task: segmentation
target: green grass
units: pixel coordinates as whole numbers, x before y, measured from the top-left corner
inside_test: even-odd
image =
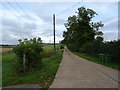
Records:
[[[15,62],[16,56],[15,55],[12,51],[11,53],[6,53],[2,54],[2,80],[3,78],[2,82],[3,86],[7,84],[9,82],[13,82],[11,81],[16,80],[17,76],[15,72],[14,65],[15,67],[16,61]]]
[[[100,64],[110,67],[114,69],[120,70],[120,66],[119,68],[118,64],[114,63],[104,63],[99,59],[86,54],[82,53],[79,53],[75,52],[73,53],[87,60]]]
[[[49,57],[45,58],[42,59],[42,65],[41,65],[35,70],[31,72],[29,72],[23,75],[18,75],[15,71],[14,67],[16,64],[16,57],[14,53],[13,52],[9,53],[7,53],[3,54],[2,59],[2,66],[3,64],[2,72],[3,76],[2,77],[3,81],[2,79],[2,86],[12,85],[21,84],[37,83],[42,87],[44,88],[48,88],[52,83],[56,74],[57,71],[62,58],[62,52],[61,50],[57,50],[56,55],[53,55]]]
[[[49,57],[53,55],[54,55],[54,46],[52,45],[45,45],[43,48],[43,56],[44,58]],[[60,45],[58,45],[60,44],[56,45],[56,51],[59,51],[60,49]]]

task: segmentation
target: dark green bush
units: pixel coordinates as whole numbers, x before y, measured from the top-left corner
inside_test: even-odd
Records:
[[[60,49],[64,49],[64,45],[62,43],[60,46]]]
[[[42,48],[41,44],[42,42],[41,38],[35,39],[37,38],[30,39],[29,41],[26,37],[23,41],[21,40],[19,40],[19,44],[15,47],[13,51],[14,51],[18,58],[17,61],[17,70],[19,73],[28,72],[35,69],[37,67],[41,64],[42,52],[43,51]]]
[[[120,56],[119,58],[120,52],[120,40],[107,42],[103,42],[98,40],[96,40],[92,43],[89,43],[89,42],[85,44],[84,45],[84,46],[80,48],[80,52],[89,54],[90,55],[95,56],[101,54],[109,55],[112,59],[112,62],[120,64]]]
[[[46,58],[54,55],[54,51],[50,51],[46,52],[44,50],[43,54],[43,58]]]

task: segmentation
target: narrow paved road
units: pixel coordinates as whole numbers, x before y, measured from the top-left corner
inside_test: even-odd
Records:
[[[57,73],[54,81],[50,88],[118,88],[118,71],[108,67],[94,63],[84,59],[77,56],[72,53],[65,47],[64,53],[63,54],[63,58],[60,66]]]

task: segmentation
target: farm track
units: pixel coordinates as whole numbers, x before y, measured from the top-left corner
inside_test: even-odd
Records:
[[[108,67],[86,60],[75,55],[71,52],[65,47],[64,54],[63,52],[63,57],[62,61],[55,78],[53,83],[50,88],[118,88],[119,84],[118,77],[118,71]]]

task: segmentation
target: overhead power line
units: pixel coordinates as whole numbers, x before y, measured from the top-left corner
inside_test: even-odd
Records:
[[[15,12],[16,10],[22,17],[22,15],[11,3],[7,1],[7,2],[10,6],[14,8]]]
[[[31,18],[25,11],[18,3],[16,0],[14,0],[16,4],[22,11],[30,20]],[[37,27],[33,25],[32,25],[35,29]]]
[[[17,2],[18,1],[14,0],[17,6],[25,13],[27,17],[31,19],[30,17],[24,10]]]
[[[13,13],[10,9],[3,4],[1,5],[3,6],[11,13],[15,16],[18,17],[17,15]]]
[[[7,7],[6,5],[2,4],[2,6],[3,6],[11,13],[18,18],[22,20],[21,21],[25,22],[25,23],[31,27],[29,24],[22,19],[20,18]]]
[[[82,0],[81,1],[68,8],[64,10],[57,14],[56,15],[56,16],[60,15],[65,12],[69,10],[82,2],[84,1]]]
[[[30,20],[31,18],[31,17],[20,5],[16,0],[14,0],[16,4],[22,11]],[[31,25],[34,27],[35,27],[37,26]],[[39,27],[38,25],[37,27]],[[37,30],[38,30],[38,29],[37,28]]]
[[[19,10],[16,9],[16,7],[6,0],[6,1],[19,15],[22,16],[22,14],[19,12]],[[20,19],[31,27],[31,25],[30,25],[22,19]],[[10,9],[7,8],[6,6],[4,5],[5,8],[7,8],[11,13],[12,11],[10,11]],[[36,29],[36,26],[34,26],[32,25],[32,27]],[[14,14],[17,18],[20,18]],[[24,10],[23,11],[24,11]],[[25,12],[24,12],[25,13]],[[13,13],[12,14],[13,14]]]

